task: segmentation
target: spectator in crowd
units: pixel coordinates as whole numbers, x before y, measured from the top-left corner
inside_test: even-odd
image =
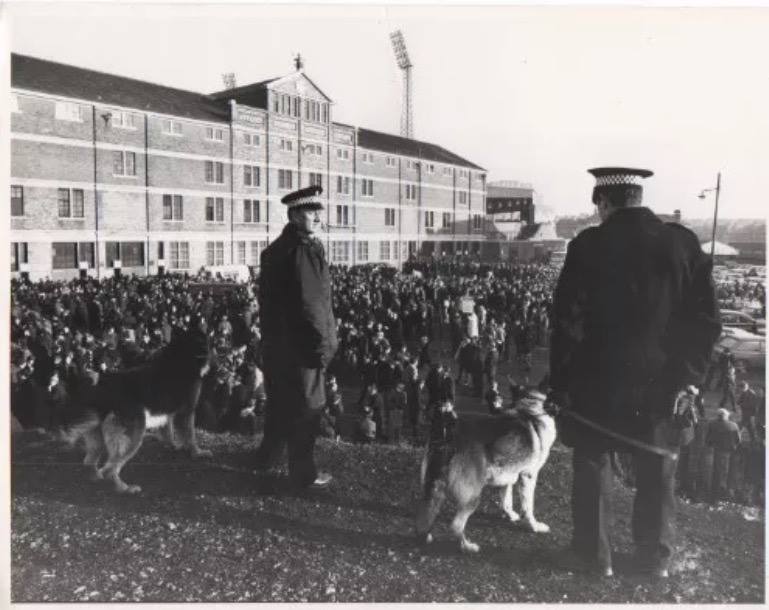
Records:
[[[757,393],[752,389],[747,380],[740,381],[739,393],[737,397],[737,405],[739,409],[740,419],[740,424],[750,433],[751,437],[755,436],[756,430],[756,417],[759,407]]]
[[[407,405],[407,397],[405,389],[405,385],[403,381],[398,381],[394,389],[389,392],[386,399],[387,425],[387,439],[389,443],[399,444],[401,440],[404,419],[404,415]]]
[[[728,481],[731,462],[741,442],[741,438],[738,425],[730,419],[730,413],[727,409],[719,408],[717,412],[717,418],[709,424],[706,440],[706,446],[713,448],[713,472],[711,486],[711,502],[729,498]]]

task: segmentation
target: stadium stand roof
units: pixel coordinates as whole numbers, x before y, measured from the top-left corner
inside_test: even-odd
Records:
[[[11,83],[12,87],[124,107],[201,120],[221,122],[229,122],[229,110],[226,103],[214,100],[202,94],[106,73],[13,53],[11,68]]]
[[[24,55],[12,53],[11,82],[12,87],[67,97],[187,118],[218,122],[229,122],[229,109],[227,100],[235,99],[238,103],[266,109],[266,85],[279,79],[275,78],[207,95],[134,79]],[[437,145],[360,127],[357,129],[359,145],[364,148],[484,171],[485,169]]]

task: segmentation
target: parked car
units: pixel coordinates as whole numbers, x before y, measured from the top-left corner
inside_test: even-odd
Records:
[[[765,335],[765,320],[761,319],[757,319],[744,312],[734,310],[723,309],[720,310],[722,326],[729,328],[737,328],[742,329],[754,334]]]
[[[734,357],[737,368],[747,370],[765,369],[765,337],[748,332],[741,329],[733,329],[725,328],[724,332],[714,348],[713,360],[715,364],[727,347]]]

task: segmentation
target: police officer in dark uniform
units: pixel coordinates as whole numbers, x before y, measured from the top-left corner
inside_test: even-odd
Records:
[[[288,448],[289,477],[295,486],[302,488],[327,486],[332,477],[316,470],[313,453],[316,436],[320,431],[320,419],[325,402],[325,371],[338,347],[336,324],[332,310],[331,279],[322,244],[313,234],[320,228],[321,186],[311,186],[288,194],[281,201],[287,206],[289,221],[281,235],[264,250],[261,256],[260,296],[260,319],[263,342],[265,388],[267,396],[264,438],[256,456],[256,467],[263,470],[273,468],[281,458],[284,447]]]
[[[610,491],[612,482],[611,451],[633,451],[637,489],[633,509],[632,527],[638,569],[665,578],[674,545],[675,499],[674,495],[675,443],[670,424],[676,399],[689,384],[699,384],[707,366],[713,346],[720,333],[719,313],[712,277],[712,260],[703,253],[696,235],[677,223],[665,223],[643,205],[641,180],[653,174],[648,170],[607,167],[589,170],[597,180],[592,196],[602,222],[599,226],[587,228],[571,241],[555,293],[550,360],[552,400],[563,408],[559,426],[562,441],[573,448],[572,557],[609,577],[612,573]]]

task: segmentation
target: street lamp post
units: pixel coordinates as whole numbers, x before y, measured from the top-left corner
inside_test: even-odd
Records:
[[[711,259],[714,260],[716,231],[720,190],[721,174],[719,171],[717,175],[717,180],[715,188],[703,189],[698,197],[701,199],[705,199],[705,193],[715,191],[715,201],[711,245]]]

